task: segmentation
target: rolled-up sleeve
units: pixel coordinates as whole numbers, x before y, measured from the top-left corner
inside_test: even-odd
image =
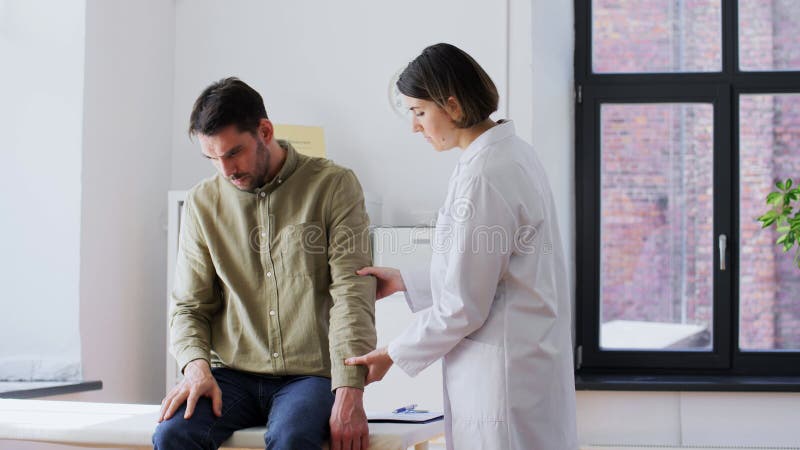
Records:
[[[356,270],[372,264],[371,249],[369,237],[369,220],[366,213],[362,188],[352,171],[345,170],[329,194],[327,213],[329,242],[328,247],[328,260],[331,277],[330,292],[333,304],[330,313],[329,339],[331,363],[332,389],[345,386],[363,388],[365,384],[366,368],[362,366],[344,366],[344,359],[365,354],[374,349],[376,344],[375,319],[375,303],[376,281],[374,277],[357,275]]]
[[[170,306],[170,330],[171,352],[182,371],[189,362],[198,359],[211,360],[211,318],[220,306],[220,296],[215,286],[216,272],[204,237],[198,228],[198,219],[189,194],[183,210],[176,269]]]

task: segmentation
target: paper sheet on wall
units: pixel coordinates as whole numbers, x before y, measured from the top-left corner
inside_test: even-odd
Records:
[[[274,124],[276,138],[286,140],[299,152],[308,156],[321,157],[326,157],[323,128],[316,126],[290,125],[285,124]]]

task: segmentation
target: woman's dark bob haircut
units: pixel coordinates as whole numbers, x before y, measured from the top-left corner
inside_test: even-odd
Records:
[[[474,126],[487,119],[498,108],[498,92],[492,80],[476,61],[464,51],[450,44],[440,43],[425,48],[419,56],[409,63],[405,70],[400,75],[396,85],[400,92],[409,97],[432,101],[444,109],[449,97],[455,97],[464,114],[454,123],[460,128],[468,128]]]

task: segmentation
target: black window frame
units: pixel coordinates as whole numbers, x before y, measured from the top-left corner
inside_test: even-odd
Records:
[[[746,352],[739,350],[739,260],[739,95],[750,93],[800,93],[800,71],[746,72],[738,70],[738,0],[721,0],[722,71],[710,73],[670,73],[602,74],[592,73],[591,0],[575,0],[575,179],[576,203],[576,373],[580,375],[603,374],[705,374],[711,376],[743,375],[764,376],[800,375],[800,351]],[[600,272],[600,104],[616,103],[657,102],[701,102],[714,104],[714,241],[708,244],[714,246],[713,348],[710,352],[687,351],[647,351],[603,350],[599,348]],[[716,239],[721,234],[727,234],[727,270],[720,271]]]

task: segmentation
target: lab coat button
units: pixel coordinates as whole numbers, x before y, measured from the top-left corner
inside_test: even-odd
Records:
[[[277,353],[278,352],[274,353],[271,355],[275,358],[276,358],[280,355]]]

